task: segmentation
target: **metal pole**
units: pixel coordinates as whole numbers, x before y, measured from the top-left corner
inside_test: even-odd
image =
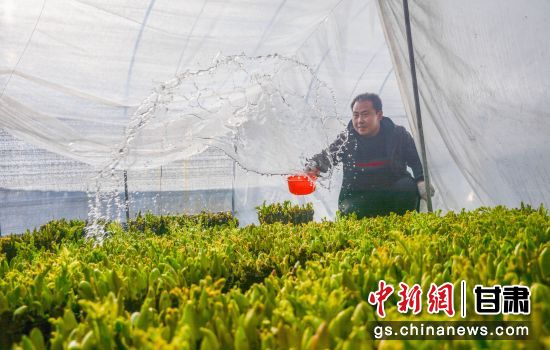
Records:
[[[124,170],[124,181],[125,201],[125,207],[126,217],[126,221],[128,224],[130,220],[129,203],[128,184],[127,170]]]
[[[420,143],[426,188],[428,193],[427,200],[427,206],[428,212],[433,212],[430,190],[431,186],[427,160],[424,136],[422,122],[417,81],[414,56],[411,30],[409,13],[408,0],[403,0],[404,13],[406,29],[409,57],[413,88],[415,106]]]
[[[232,189],[231,208],[232,206],[231,212],[234,217],[235,213],[235,192],[236,172],[236,162],[237,161],[233,160],[233,174],[232,185]],[[237,147],[235,142],[234,140],[234,146],[235,156],[236,158]]]
[[[158,215],[162,215],[162,184],[163,168],[161,164],[160,168],[160,172],[159,189],[159,197],[157,209],[158,213]]]

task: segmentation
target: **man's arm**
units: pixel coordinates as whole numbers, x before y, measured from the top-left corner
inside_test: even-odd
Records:
[[[337,138],[328,148],[308,159],[306,165],[306,171],[316,173],[322,172],[322,173],[326,172],[333,166],[340,162],[346,145],[347,137],[347,133],[343,131]]]

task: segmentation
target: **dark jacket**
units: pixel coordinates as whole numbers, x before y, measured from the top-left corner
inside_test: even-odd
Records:
[[[407,170],[407,165],[411,168],[416,182],[423,180],[423,174],[422,165],[411,134],[402,126],[395,125],[391,119],[383,117],[380,123],[380,135],[384,137],[385,152],[381,152],[385,157],[384,161],[365,164],[361,163],[361,157],[366,153],[364,137],[358,134],[350,121],[346,130],[340,134],[334,142],[325,150],[311,158],[308,163],[308,167],[316,167],[322,172],[326,172],[333,166],[341,162],[344,164],[343,189],[358,190],[366,190],[372,187],[386,187],[405,176],[410,176]],[[374,182],[368,179],[375,179]]]

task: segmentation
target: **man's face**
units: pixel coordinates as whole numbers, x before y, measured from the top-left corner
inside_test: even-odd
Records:
[[[352,123],[355,130],[359,135],[369,137],[377,135],[380,129],[380,121],[382,118],[382,111],[376,112],[373,106],[372,101],[357,101],[353,106],[353,112]]]

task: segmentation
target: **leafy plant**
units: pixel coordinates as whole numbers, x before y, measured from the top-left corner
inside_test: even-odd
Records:
[[[342,218],[338,221],[292,225],[276,224],[238,228],[230,225],[205,228],[201,225],[170,223],[162,236],[150,229],[140,231],[131,227],[127,232],[117,223],[109,223],[110,237],[98,246],[84,240],[64,239],[50,250],[39,248],[32,242],[21,242],[9,263],[4,253],[0,257],[0,348],[30,349],[99,348],[267,349],[358,348],[422,348],[426,349],[457,348],[541,348],[550,341],[550,282],[547,271],[550,247],[550,217],[545,208],[479,208],[471,212],[392,215],[370,219]],[[420,284],[425,293],[431,283],[466,281],[469,288],[475,285],[525,285],[531,288],[531,315],[505,317],[510,320],[530,320],[535,336],[533,342],[507,341],[405,341],[380,342],[369,337],[366,322],[379,320],[367,299],[381,278],[396,287],[400,282]],[[445,315],[430,315],[424,307],[418,316],[403,315],[397,311],[395,294],[386,303],[386,320],[450,320]],[[473,310],[474,297],[467,295],[467,320],[498,321],[503,315],[480,317]],[[50,225],[65,230],[65,225]]]
[[[85,220],[69,220],[62,219],[60,220],[54,220],[47,223],[32,231],[27,230],[24,234],[18,235],[11,235],[0,238],[0,252],[7,258],[8,262],[16,256],[20,247],[29,245],[39,250],[52,250],[58,245],[65,241],[76,241],[82,239],[84,235]]]
[[[186,227],[215,228],[213,227],[238,227],[238,219],[233,216],[230,212],[226,212],[210,213],[204,212],[194,215],[178,215],[156,216],[151,213],[146,213],[144,216],[140,211],[136,218],[132,220],[128,223],[128,227],[132,230],[144,232],[152,232],[161,235],[165,234],[174,229]]]
[[[312,203],[308,203],[301,206],[297,205],[292,205],[291,201],[285,201],[282,203],[275,203],[267,205],[265,200],[261,206],[256,207],[260,224],[272,224],[278,222],[285,224],[289,223],[294,224],[304,224],[313,221],[314,212]]]

